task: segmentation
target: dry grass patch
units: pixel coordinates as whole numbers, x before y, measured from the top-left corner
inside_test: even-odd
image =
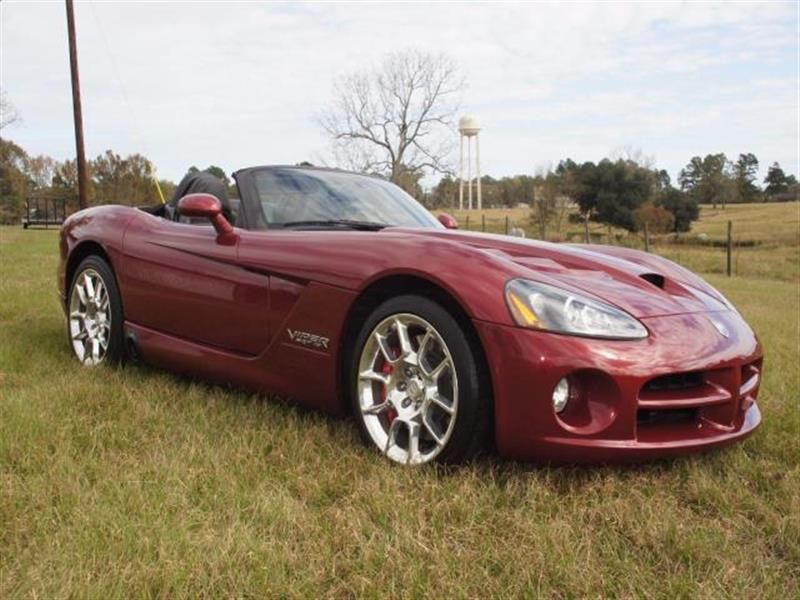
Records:
[[[484,460],[459,470],[397,468],[361,446],[351,423],[237,390],[202,384],[145,367],[83,370],[70,357],[53,288],[56,251],[54,233],[0,230],[0,597],[257,596],[424,596],[437,597],[722,596],[797,597],[800,593],[800,472],[797,441],[800,430],[798,355],[798,286],[787,282],[710,277],[741,309],[767,345],[767,362],[762,401],[766,423],[752,439],[727,451],[633,468],[549,468]]]

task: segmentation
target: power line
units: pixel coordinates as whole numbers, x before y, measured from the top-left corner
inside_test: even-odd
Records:
[[[133,136],[136,140],[137,144],[149,151],[150,147],[140,135],[142,131],[139,120],[130,100],[125,87],[121,79],[115,58],[99,20],[95,6],[95,2],[91,0],[89,4],[100,37],[106,49],[106,55],[110,63],[112,75],[116,82],[135,127]],[[165,198],[155,171],[155,166],[148,160],[147,162],[150,166],[151,171],[150,175],[155,185],[162,203],[166,203]]]

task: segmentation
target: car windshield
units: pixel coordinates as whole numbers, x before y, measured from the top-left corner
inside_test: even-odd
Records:
[[[259,204],[269,228],[297,225],[323,226],[364,224],[424,228],[441,228],[440,222],[412,197],[395,185],[374,177],[332,171],[292,168],[267,168],[254,174]]]

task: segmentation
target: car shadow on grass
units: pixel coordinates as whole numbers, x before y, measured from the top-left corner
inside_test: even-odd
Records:
[[[589,486],[596,486],[598,481],[633,482],[684,472],[699,461],[724,463],[725,448],[696,455],[665,458],[643,463],[630,463],[585,465],[514,461],[501,458],[493,447],[462,465],[430,464],[417,470],[421,476],[444,480],[463,476],[467,471],[485,484],[501,489],[519,483],[520,479],[533,478],[559,495],[577,493]],[[221,384],[163,370],[138,362],[124,366],[143,379],[151,377],[165,377],[174,385],[187,391],[203,390],[203,398],[224,396],[225,402],[233,407],[243,407],[257,403],[268,408],[272,417],[262,425],[280,427],[289,422],[319,434],[321,429],[325,431],[329,441],[345,452],[353,452],[352,460],[367,460],[378,465],[383,463],[386,469],[404,469],[382,457],[378,451],[362,443],[355,420],[349,414],[335,415],[297,403],[285,396],[255,392],[230,384]],[[238,426],[254,427],[252,417]]]

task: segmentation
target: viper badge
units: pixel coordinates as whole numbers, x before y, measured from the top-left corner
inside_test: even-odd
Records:
[[[300,345],[322,350],[327,350],[329,345],[330,338],[308,332],[290,329],[286,330],[291,341]]]

